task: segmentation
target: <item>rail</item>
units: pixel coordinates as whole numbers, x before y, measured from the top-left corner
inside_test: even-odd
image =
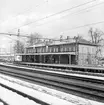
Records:
[[[90,76],[92,77],[85,75],[76,75],[68,73],[62,73],[53,71],[37,69],[29,68],[25,67],[21,67],[9,65],[5,65],[1,64],[0,67],[0,72],[5,74],[9,75],[26,80],[31,82],[36,83],[47,86],[48,87],[54,88],[59,90],[62,91],[76,95],[89,99],[98,101],[103,102],[104,102],[104,77],[99,78],[96,76],[97,77],[93,76]]]

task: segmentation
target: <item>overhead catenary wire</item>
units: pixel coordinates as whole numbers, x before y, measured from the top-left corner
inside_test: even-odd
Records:
[[[90,10],[94,8],[95,7],[99,6],[100,5],[104,5],[104,2],[100,2],[102,3],[98,3],[94,5],[88,7],[80,10],[76,12],[72,13],[66,15],[61,17],[61,18],[65,17],[69,15],[79,14],[83,12],[89,12],[85,10]]]
[[[97,4],[84,9],[83,10],[89,9],[96,6],[103,4],[104,2]],[[93,25],[99,23],[97,24],[101,24],[98,22],[96,23],[89,24],[83,25],[86,26]],[[0,33],[1,34],[12,35],[16,36],[16,34],[6,33]],[[66,32],[70,30],[73,30],[74,28],[69,28],[71,29],[69,29],[63,32]],[[77,28],[76,26],[75,29],[78,28],[84,27],[82,26],[78,26]],[[24,37],[28,37],[29,36],[21,35]],[[81,9],[81,11],[82,11],[82,10]],[[78,10],[78,12],[79,12],[79,11]],[[46,38],[45,37],[45,39],[46,39]]]
[[[65,31],[63,31],[63,33],[68,31],[76,29],[85,27],[93,25],[101,24],[104,23],[104,20],[102,21],[92,23],[79,26],[71,28]],[[16,34],[4,33],[0,33],[1,34],[10,35],[19,36]],[[51,38],[39,38],[42,39],[48,39],[49,40]],[[22,34],[22,37],[31,37],[29,36],[23,36]]]
[[[26,35],[24,35],[20,34],[19,36],[17,35],[19,34],[11,33],[0,33],[0,34],[5,35],[9,36],[7,35],[12,36],[18,36],[18,37],[30,38],[32,36]],[[39,39],[50,40],[52,38],[36,38]]]
[[[95,2],[97,0],[91,0],[93,1],[89,1],[78,5],[72,7],[59,12],[51,14],[52,15],[46,16],[44,17],[39,19],[25,24],[15,28],[11,29],[12,30],[20,28],[31,24],[34,23],[44,20],[50,18],[59,14],[61,14],[68,11],[72,10],[85,5]]]
[[[104,19],[103,21],[96,22],[88,24],[78,26],[71,28],[70,28],[65,31],[63,31],[63,33],[66,32],[80,28],[87,27],[93,25],[103,24],[104,23]]]
[[[60,17],[61,20],[63,18],[67,17],[67,16],[69,16],[69,15],[77,15],[83,12],[90,12],[85,10],[89,10],[97,6],[102,5],[104,4],[104,2],[99,3],[80,10],[73,13],[71,13]],[[34,27],[40,26],[49,23],[50,21],[38,25],[36,25]],[[60,18],[55,19],[56,20]],[[51,22],[52,22],[52,21]]]
[[[12,18],[16,18],[21,15],[22,15],[27,12],[29,11],[33,11],[29,8],[27,9],[26,9],[22,12],[18,13],[14,16],[10,17]],[[45,3],[49,2],[47,1],[49,0],[46,1],[43,3],[39,5],[40,4],[36,4],[35,8],[37,8]],[[3,20],[0,24],[1,24],[6,21],[8,20]]]
[[[97,5],[100,5],[102,3],[96,4],[96,5],[92,6],[91,7],[97,6]],[[87,24],[83,26],[88,26],[91,25],[91,24]],[[73,28],[71,28],[67,30],[66,31],[73,29]],[[9,34],[9,35],[14,35],[14,34]],[[94,25],[94,23],[92,23],[92,25]],[[8,34],[8,33],[4,33],[4,34]],[[77,28],[77,27],[74,27],[74,28]],[[3,33],[0,33],[0,34],[3,34]],[[24,36],[24,37],[27,37],[27,36]],[[98,23],[99,25],[100,23]],[[80,27],[82,27],[81,25]],[[88,9],[88,8],[85,8]],[[85,10],[85,9],[82,9]],[[96,24],[96,23],[95,24]],[[64,32],[65,32],[65,31]],[[46,38],[45,39],[46,39]]]
[[[18,34],[10,33],[0,33],[0,34],[5,35],[16,36],[18,36]],[[30,37],[26,35],[25,35],[21,35],[21,37]]]
[[[81,10],[82,12],[82,10],[86,10],[86,9],[100,5],[103,3],[104,3],[104,2],[97,4],[89,7]],[[0,33],[1,34],[11,35],[18,36],[16,34],[6,33]],[[21,35],[24,37],[28,37],[29,36]],[[87,24],[87,25],[91,25],[92,24]],[[44,38],[42,39],[46,39],[48,38]],[[80,12],[79,10],[78,12]],[[77,13],[76,11],[75,13]],[[75,28],[77,28],[76,26]],[[93,24],[94,24],[94,23],[93,22]],[[81,27],[81,26],[80,25],[80,27]],[[70,29],[69,28],[69,30],[70,30]],[[64,32],[65,32],[65,31],[64,30]],[[85,26],[86,26],[86,25],[85,25]]]

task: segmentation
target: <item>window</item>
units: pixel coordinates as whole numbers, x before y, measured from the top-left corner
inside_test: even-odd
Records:
[[[71,47],[69,47],[69,53],[71,51]]]
[[[41,50],[41,53],[43,53],[43,47]]]
[[[58,52],[58,48],[56,48],[56,52]]]
[[[50,46],[48,49],[48,52],[51,52],[52,48]]]
[[[60,51],[63,52],[63,48],[61,46]]]
[[[41,48],[38,48],[38,53],[42,52],[41,51]]]
[[[37,48],[35,48],[36,54],[37,52]]]
[[[74,45],[73,48],[74,53],[76,49]]]
[[[55,52],[55,46],[53,49],[53,52]]]
[[[39,50],[40,54],[42,52],[42,48],[40,46]]]
[[[32,53],[32,49],[30,49],[30,53]]]
[[[69,47],[67,45],[66,50],[68,53],[69,51]]]
[[[95,48],[92,48],[92,53],[93,55],[96,51]]]
[[[65,53],[67,50],[66,45],[64,48]]]
[[[32,49],[30,49],[30,53],[32,53]]]
[[[84,47],[82,47],[82,54],[84,51]]]
[[[46,48],[44,46],[43,50],[44,54],[46,52]]]
[[[90,50],[88,46],[87,48],[87,52],[90,52]]]
[[[50,52],[52,52],[52,47],[50,47]]]

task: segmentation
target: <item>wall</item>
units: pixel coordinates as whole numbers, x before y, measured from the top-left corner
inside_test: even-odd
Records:
[[[80,43],[79,48],[79,53],[84,53],[85,54],[89,53],[92,54],[96,54],[96,46],[85,45],[81,45]]]
[[[81,65],[97,65],[98,63],[97,59],[95,58],[96,52],[96,46],[84,45],[79,45],[78,48],[79,46],[78,56],[79,54],[78,59],[79,59],[78,62],[79,60],[78,64]]]

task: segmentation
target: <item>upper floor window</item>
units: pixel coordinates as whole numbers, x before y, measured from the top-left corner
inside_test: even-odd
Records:
[[[73,53],[76,49],[75,46],[73,46]]]
[[[58,52],[58,48],[56,48],[56,52]]]

